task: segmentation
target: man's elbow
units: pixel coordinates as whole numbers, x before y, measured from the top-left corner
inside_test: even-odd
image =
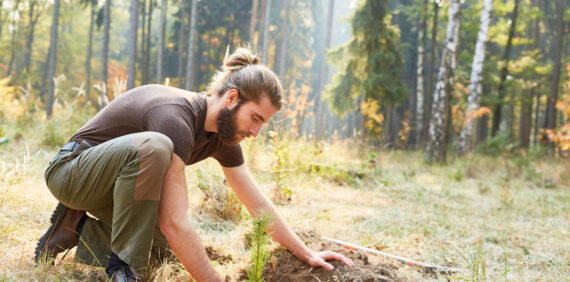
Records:
[[[169,241],[173,238],[179,233],[182,228],[181,224],[182,224],[181,220],[176,220],[170,217],[166,216],[160,216],[160,214],[158,218],[159,224],[159,226],[162,233],[166,238]]]

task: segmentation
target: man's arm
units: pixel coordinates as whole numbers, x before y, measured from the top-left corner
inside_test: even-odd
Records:
[[[158,212],[158,219],[161,231],[165,236],[174,253],[194,279],[198,281],[222,281],[211,264],[203,246],[201,244],[198,235],[193,228],[187,216],[188,206],[188,199],[186,181],[184,172],[185,166],[184,162],[175,154],[173,154],[171,163],[164,178]]]
[[[313,266],[321,266],[329,270],[333,270],[333,266],[325,261],[328,259],[336,259],[350,266],[354,265],[349,259],[341,255],[331,251],[315,252],[309,249],[290,228],[278,212],[272,203],[260,190],[257,186],[250,172],[244,164],[238,167],[229,168],[223,167],[224,173],[228,182],[240,200],[246,207],[252,216],[258,218],[262,217],[267,214],[269,215],[269,222],[267,231],[271,234],[272,238],[296,255],[299,259],[304,261]]]

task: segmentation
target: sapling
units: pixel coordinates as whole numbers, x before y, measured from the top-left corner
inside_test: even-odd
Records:
[[[269,254],[267,250],[267,245],[268,235],[265,231],[267,227],[269,219],[269,215],[265,215],[260,218],[253,218],[252,222],[253,224],[253,231],[249,238],[252,262],[248,272],[248,280],[257,282],[262,281],[266,281],[262,278],[262,274],[269,257]]]

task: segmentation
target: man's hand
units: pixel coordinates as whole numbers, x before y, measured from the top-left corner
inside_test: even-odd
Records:
[[[341,262],[350,267],[353,267],[355,264],[351,260],[344,256],[335,252],[329,251],[322,251],[320,252],[312,252],[310,257],[308,258],[306,262],[313,267],[320,266],[330,271],[334,269],[332,265],[326,262],[326,260],[336,260]]]

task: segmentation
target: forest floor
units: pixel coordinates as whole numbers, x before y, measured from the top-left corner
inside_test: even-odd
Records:
[[[337,264],[334,272],[311,268],[299,262],[289,253],[273,242],[268,247],[271,253],[264,276],[267,281],[387,281],[449,280],[570,281],[570,164],[567,159],[554,161],[501,155],[492,157],[477,155],[450,160],[448,165],[428,165],[423,162],[423,154],[419,152],[393,151],[364,149],[356,151],[354,142],[317,143],[294,141],[281,147],[286,154],[286,164],[280,170],[282,178],[278,183],[293,192],[276,206],[295,231],[312,247],[318,249],[331,249],[342,252],[357,262],[357,267],[349,269]],[[0,146],[0,281],[37,280],[98,280],[104,278],[104,268],[87,266],[73,261],[74,249],[62,260],[60,255],[54,265],[34,266],[33,253],[38,239],[48,227],[50,214],[57,203],[44,184],[43,171],[56,150],[20,141]],[[215,161],[209,160],[187,168],[190,205],[189,216],[209,251],[215,267],[222,276],[231,281],[244,279],[251,260],[246,237],[253,223],[245,216],[245,209],[217,202],[213,193],[205,203],[205,192],[223,187],[220,168]],[[244,144],[247,162],[263,191],[271,198],[276,184],[275,171],[271,171],[274,154],[259,140]],[[346,250],[321,240],[322,235],[434,265],[461,268],[459,272],[448,274],[432,274],[373,254]],[[167,262],[146,271],[146,279],[158,281],[187,279],[188,275],[177,262]]]

